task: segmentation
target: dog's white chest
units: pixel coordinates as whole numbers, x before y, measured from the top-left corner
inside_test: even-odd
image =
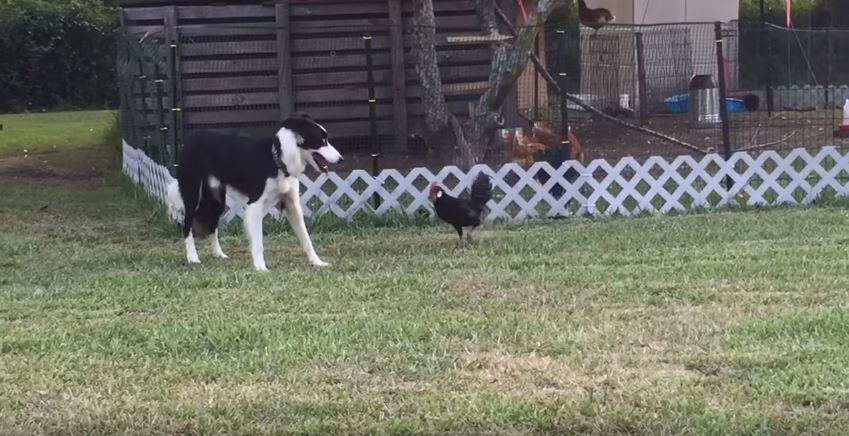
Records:
[[[299,182],[297,178],[291,177],[283,177],[282,175],[276,179],[276,189],[278,195],[283,195],[290,194],[294,190],[299,190]]]

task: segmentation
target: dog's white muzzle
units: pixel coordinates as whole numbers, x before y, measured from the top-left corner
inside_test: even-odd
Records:
[[[312,153],[309,160],[310,164],[316,171],[328,173],[330,164],[336,164],[344,160],[341,154],[333,146],[328,143]]]

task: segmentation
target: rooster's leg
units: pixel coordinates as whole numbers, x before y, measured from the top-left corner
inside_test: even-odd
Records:
[[[458,234],[458,239],[457,243],[456,248],[462,248],[464,244],[463,243],[463,228],[458,226],[455,228]]]

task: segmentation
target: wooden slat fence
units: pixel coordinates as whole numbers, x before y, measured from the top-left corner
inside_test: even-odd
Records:
[[[379,137],[391,138],[390,142],[402,150],[412,129],[423,121],[424,110],[410,52],[410,38],[404,30],[411,26],[412,15],[411,4],[402,0],[322,1],[293,0],[279,4],[124,7],[123,26],[128,34],[151,32],[160,35],[164,44],[174,41],[178,45],[179,100],[186,131],[201,128],[232,129],[242,132],[262,134],[271,133],[279,121],[293,111],[305,112],[322,121],[336,138],[363,138],[369,135],[369,104],[374,103]],[[439,39],[437,47],[442,76],[451,110],[462,117],[468,114],[469,102],[477,99],[486,85],[490,71],[491,47],[487,44],[457,44],[447,36],[480,35],[473,0],[434,0]],[[375,101],[369,102],[365,42],[365,35],[370,35]],[[140,94],[134,102],[138,110],[142,102]]]

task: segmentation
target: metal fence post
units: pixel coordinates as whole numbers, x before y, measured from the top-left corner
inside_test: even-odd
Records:
[[[140,85],[141,113],[142,111],[141,122],[142,136],[145,153],[147,153],[149,157],[154,158],[149,154],[152,154],[149,142],[150,138],[147,115],[148,117],[147,100],[147,88],[146,81],[147,77],[144,71],[144,65],[141,57],[137,59],[139,73],[138,78]]]
[[[765,10],[764,0],[760,0],[760,30],[759,47],[761,53],[766,53],[767,58],[761,65],[770,65],[771,48],[772,44],[766,40],[767,33]],[[769,117],[771,117],[774,109],[774,99],[772,83],[772,75],[769,68],[764,68],[763,73],[763,78],[766,89],[767,111]]]
[[[648,111],[648,99],[647,92],[646,75],[643,34],[641,31],[635,32],[636,45],[638,81],[639,115],[640,125],[644,127],[647,123]]]
[[[367,72],[369,115],[370,139],[372,146],[372,176],[377,177],[379,170],[379,161],[381,154],[380,146],[377,133],[376,106],[376,101],[374,77],[373,64],[372,41],[371,35],[364,35],[363,38],[365,46]],[[377,209],[381,205],[380,196],[374,192],[373,197],[374,208]]]
[[[831,100],[833,105],[837,103],[835,98],[829,99],[829,93],[831,85],[831,78],[833,71],[833,59],[834,55],[833,50],[832,29],[830,24],[826,31],[826,49],[828,66],[827,67],[827,74],[825,82],[824,97],[825,101],[824,108],[828,110],[832,116],[832,121],[831,125],[834,125],[834,111],[830,109],[830,102]]]
[[[180,121],[181,111],[179,93],[179,78],[178,73],[177,44],[176,40],[170,43],[171,85],[171,100],[173,151],[173,164],[172,168],[174,172],[179,163],[180,141],[182,125]]]
[[[533,112],[534,120],[539,120],[539,72],[535,69],[533,69],[533,98]],[[535,38],[534,45],[534,54],[539,57],[540,41],[540,37],[539,32]],[[543,27],[542,31],[543,37],[545,34],[545,30]]]
[[[138,135],[138,129],[136,126],[136,119],[137,113],[135,101],[132,94],[135,86],[135,80],[132,74],[130,74],[127,79],[129,83],[124,82],[122,92],[127,105],[125,112],[126,120],[125,119],[126,124],[124,127],[124,135],[129,136],[124,139],[131,142],[134,148],[138,148],[139,144]]]
[[[562,138],[562,146],[566,148],[570,159],[574,157],[571,154],[571,147],[569,137],[568,102],[566,97],[567,91],[567,63],[565,58],[567,43],[567,35],[565,30],[557,30],[556,32],[560,38],[560,45],[559,56],[561,60],[557,74],[557,82],[560,89],[560,93],[559,97],[560,101],[560,111]]]
[[[159,150],[158,154],[160,158],[159,163],[168,166],[168,161],[172,158],[169,154],[169,148],[167,144],[168,140],[168,128],[166,118],[166,111],[164,99],[164,81],[160,67],[158,62],[154,61],[154,82],[156,87],[157,99],[158,123],[158,129],[160,133]]]
[[[723,143],[724,156],[727,161],[731,156],[730,131],[730,122],[727,109],[727,87],[724,64],[723,41],[723,31],[721,22],[715,22],[716,53],[718,70],[719,94],[719,108],[721,123],[722,145]],[[730,189],[733,183],[729,175],[726,178],[726,189]]]

